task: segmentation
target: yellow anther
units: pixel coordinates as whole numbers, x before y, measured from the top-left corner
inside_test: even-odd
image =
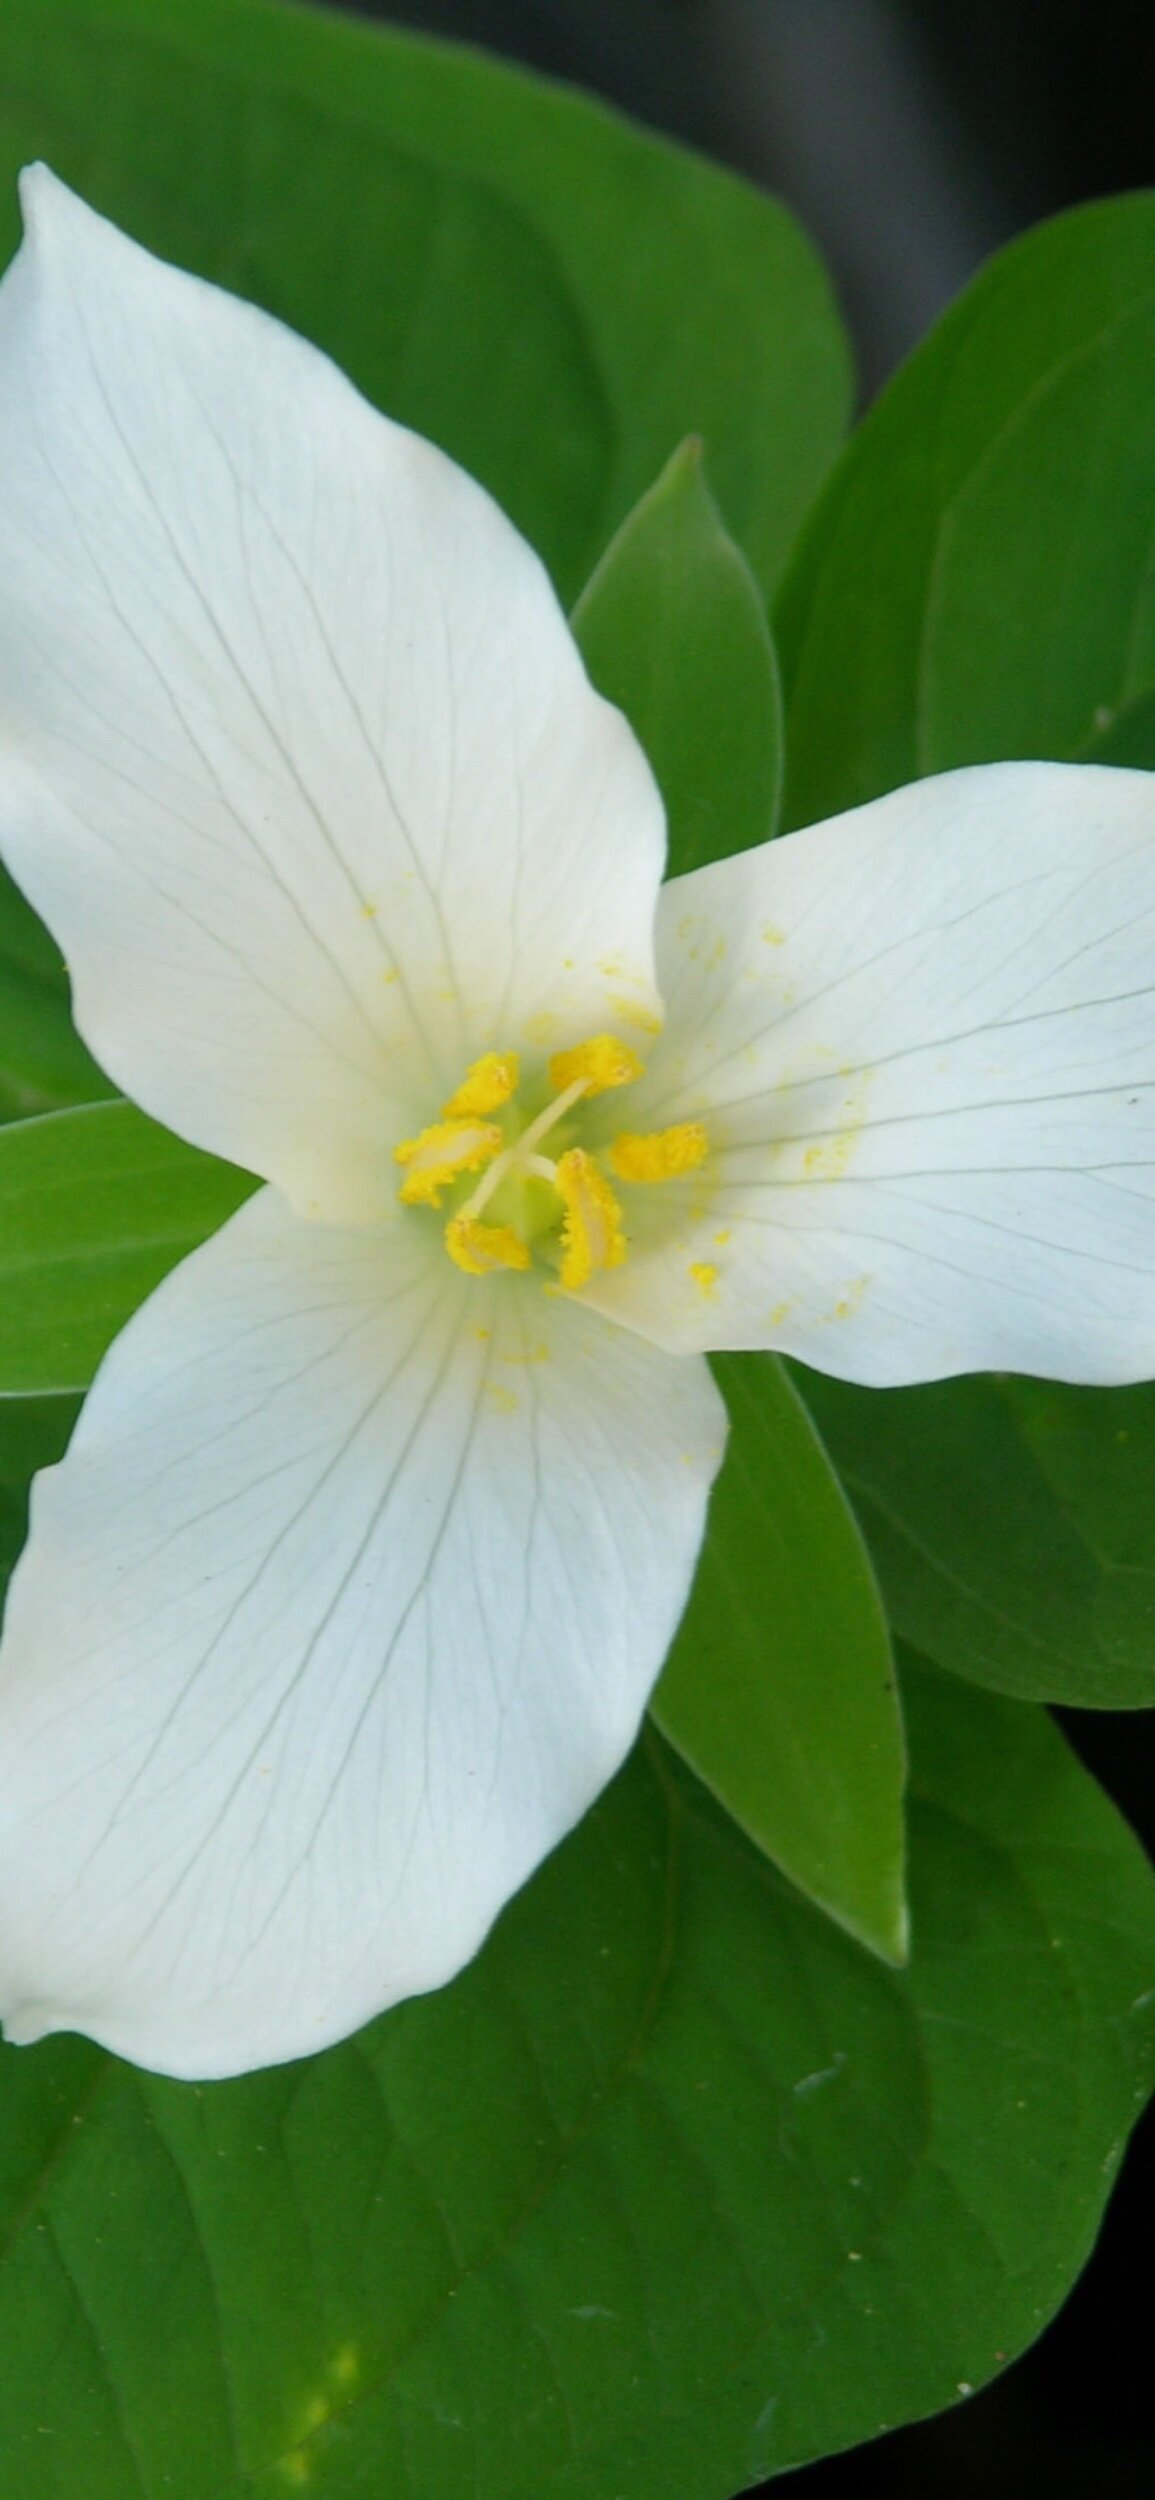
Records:
[[[686,1174],[698,1168],[708,1155],[708,1138],[702,1124],[692,1122],[675,1125],[658,1132],[646,1134],[624,1133],[614,1140],[607,1153],[610,1165],[617,1178],[629,1182],[657,1182]]]
[[[619,1266],[626,1258],[627,1246],[619,1206],[612,1189],[590,1154],[577,1147],[564,1154],[557,1163],[554,1184],[565,1208],[561,1239],[560,1284],[571,1292],[582,1288],[594,1273]]]
[[[612,1035],[602,1035],[567,1050],[554,1054],[548,1063],[550,1081],[559,1093],[580,1082],[586,1097],[635,1081],[643,1072],[644,1064],[635,1051]]]
[[[506,1103],[515,1092],[519,1079],[519,1063],[516,1053],[486,1053],[471,1064],[461,1085],[443,1107],[444,1118],[482,1118]]]
[[[445,1230],[445,1244],[450,1256],[463,1271],[470,1275],[481,1276],[499,1269],[528,1270],[532,1264],[531,1252],[512,1227],[488,1224],[462,1214],[450,1220]]]
[[[495,1124],[472,1120],[444,1120],[425,1129],[414,1139],[404,1141],[394,1149],[395,1161],[406,1169],[406,1175],[398,1193],[405,1204],[440,1206],[442,1190],[464,1174],[476,1171],[488,1164],[505,1143],[502,1130]]]

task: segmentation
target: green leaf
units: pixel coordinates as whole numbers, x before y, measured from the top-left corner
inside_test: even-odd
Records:
[[[896,1630],[943,1666],[1013,1696],[1105,1708],[1155,1704],[1155,1387],[1083,1390],[1004,1375],[901,1390],[864,1392],[797,1367],[795,1377],[855,1505]]]
[[[913,1682],[915,1958],[903,1977],[867,1959],[787,1888],[655,1738],[501,1921],[483,1955],[453,1988],[410,2004],[322,2059],[220,2086],[184,2087],[132,2072],[75,2039],[1,2056],[0,2487],[33,2500],[270,2500],[301,2489],[321,2500],[671,2500],[712,2500],[952,2400],[1036,2335],[1080,2265],[1152,2068],[1153,1884],[1134,1841],[1040,1713],[921,1677]]]
[[[0,1595],[26,1534],[28,1485],[34,1472],[57,1461],[63,1455],[78,1409],[74,1398],[59,1395],[42,1398],[25,1397],[0,1401]]]
[[[776,661],[761,596],[746,563],[722,524],[703,472],[701,444],[694,439],[683,445],[617,533],[576,606],[572,623],[593,682],[627,714],[654,768],[668,811],[671,875],[768,839],[776,830],[781,780],[781,705]]]
[[[823,1449],[781,1367],[770,1356],[719,1357],[714,1365],[731,1415],[731,1435],[690,1604],[651,1706],[660,1728],[736,1819],[798,1885],[861,1940],[894,1962],[905,1958],[908,1930],[904,1889],[904,1743],[887,1630],[867,1556]]]
[[[779,206],[721,170],[636,129],[577,94],[481,58],[278,0],[8,0],[0,24],[0,251],[16,239],[15,168],[36,154],[148,246],[260,301],[330,351],[377,404],[438,440],[490,487],[551,563],[564,594],[576,592],[610,533],[687,432],[701,433],[728,518],[765,581],[774,578],[843,429],[847,403],[847,349],[825,277],[809,245]]]
[[[1126,700],[1107,718],[1107,706],[1102,709],[1095,732],[1083,745],[1078,760],[1149,770],[1155,769],[1155,688]]]
[[[926,772],[1007,756],[1089,756],[1155,695],[1155,431],[1155,195],[1137,194],[1078,210],[1028,235],[991,262],[922,345],[863,426],[816,510],[782,601],[779,623],[788,717],[791,823],[819,818]]]
[[[0,1121],[24,1117],[63,1106],[76,1100],[97,1100],[113,1090],[80,1041],[71,1022],[67,980],[56,948],[6,872],[0,867]]]
[[[0,1396],[69,1392],[86,1386],[110,1340],[163,1275],[232,1213],[256,1185],[250,1176],[187,1145],[125,1102],[111,1102],[60,1112],[0,1129],[0,1202],[4,1214],[0,1246]]]

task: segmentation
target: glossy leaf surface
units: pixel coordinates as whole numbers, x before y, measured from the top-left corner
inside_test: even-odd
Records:
[[[107,1344],[163,1275],[232,1213],[255,1186],[251,1177],[187,1145],[125,1102],[109,1102],[66,1111],[0,1128],[0,1395],[36,1396],[86,1387]]]
[[[1102,1708],[1135,1708],[1155,1703],[1155,1388],[1081,1390],[1004,1375],[866,1396],[830,1379],[800,1371],[795,1375],[855,1506],[897,1631],[945,1666],[1010,1695]]]
[[[892,1961],[902,1961],[907,1947],[903,1805],[905,1750],[887,1627],[862,1541],[827,1458],[785,1373],[772,1356],[717,1357],[714,1365],[731,1417],[731,1436],[689,1608],[651,1706],[658,1724],[742,1826],[799,1885],[860,1939]]]
[[[769,838],[776,831],[782,768],[781,703],[776,660],[758,586],[721,520],[704,474],[701,446],[693,441],[685,444],[619,529],[578,602],[572,621],[588,669],[599,690],[626,712],[653,765],[665,797],[669,831],[669,874],[676,875]]]
[[[1151,590],[1155,454],[1148,414],[1155,385],[1155,196],[1141,193],[1077,210],[1021,238],[981,273],[902,370],[861,428],[815,512],[782,599],[779,618],[790,740],[789,821],[805,823],[933,770],[1021,755],[1076,759],[1118,748],[1130,718],[1146,714],[1155,688],[1155,610]]]
[[[0,1122],[37,1115],[75,1102],[99,1100],[114,1091],[91,1058],[72,1026],[67,981],[58,950],[4,869],[0,867]]]

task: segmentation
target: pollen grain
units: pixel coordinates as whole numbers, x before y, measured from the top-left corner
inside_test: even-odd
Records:
[[[700,1123],[686,1122],[649,1134],[621,1133],[609,1147],[608,1158],[612,1170],[619,1180],[639,1183],[658,1182],[690,1173],[705,1161],[708,1150],[707,1132]]]

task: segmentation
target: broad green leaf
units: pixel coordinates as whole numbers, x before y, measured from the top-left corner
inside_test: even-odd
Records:
[[[866,1394],[798,1367],[794,1375],[851,1496],[897,1632],[944,1666],[1007,1694],[1105,1708],[1155,1704],[1155,1386],[1091,1391],[1004,1375]]]
[[[738,1821],[801,1888],[874,1950],[895,1961],[904,1959],[908,1932],[904,1891],[904,1745],[887,1630],[867,1556],[837,1481],[782,1367],[769,1356],[719,1358],[714,1365],[729,1409],[732,1432],[689,1608],[651,1706],[659,1727]]]
[[[816,510],[782,601],[779,620],[790,746],[789,821],[817,819],[919,775],[954,765],[1020,755],[1066,758],[1101,752],[1155,696],[1155,432],[1155,195],[1136,194],[1075,211],[1019,240],[987,267],[909,361],[860,431]]]
[[[165,1273],[230,1215],[255,1186],[252,1177],[187,1145],[125,1102],[109,1102],[55,1113],[0,1129],[0,1395],[36,1396],[85,1388],[107,1344]]]
[[[769,1358],[749,1357],[717,1366],[731,1417],[731,1437],[689,1610],[652,1706],[660,1726],[741,1824],[801,1887],[873,1949],[901,1960],[906,1936],[903,1884],[903,1739],[887,1633],[871,1571],[837,1481],[781,1368]],[[673,872],[770,837],[776,816],[781,747],[776,663],[762,605],[744,561],[724,530],[703,478],[699,446],[684,445],[616,536],[574,611],[574,627],[595,683],[624,710],[647,752],[666,802]]]
[[[1131,698],[1108,716],[1108,707],[1103,707],[1094,732],[1081,749],[1077,760],[1150,770],[1155,769],[1155,688]]]
[[[956,2399],[1038,2333],[1080,2265],[1152,2068],[1155,1898],[1136,1844],[1041,1713],[936,1678],[913,1683],[915,1953],[907,1975],[884,1971],[799,1900],[654,1738],[504,1918],[481,1957],[453,1988],[408,2005],[325,2058],[225,2085],[187,2088],[135,2073],[75,2039],[1,2055],[0,2488],[31,2500],[275,2500],[294,2491],[339,2500],[725,2500],[751,2483]]]
[[[150,247],[262,302],[330,351],[378,405],[429,434],[487,483],[552,564],[564,594],[575,592],[612,531],[687,432],[701,433],[727,516],[764,580],[773,579],[840,438],[847,405],[847,351],[828,285],[810,247],[782,209],[732,176],[629,125],[576,93],[456,49],[278,0],[7,0],[0,26],[0,255],[16,239],[15,168],[36,154]]]
[[[23,1543],[26,1530],[28,1484],[35,1471],[61,1458],[78,1411],[76,1399],[58,1394],[42,1398],[24,1397],[0,1400],[0,1593]]]
[[[95,1101],[113,1090],[85,1049],[72,1026],[66,977],[56,948],[4,870],[0,867],[0,1121],[29,1116],[80,1100]]]
[[[659,479],[619,529],[578,602],[571,621],[596,686],[626,713],[651,761],[666,801],[670,843],[669,872],[675,875],[769,838],[776,829],[781,779],[781,711],[777,667],[761,595],[745,561],[724,528],[703,472],[701,444],[692,439],[678,450]]]

